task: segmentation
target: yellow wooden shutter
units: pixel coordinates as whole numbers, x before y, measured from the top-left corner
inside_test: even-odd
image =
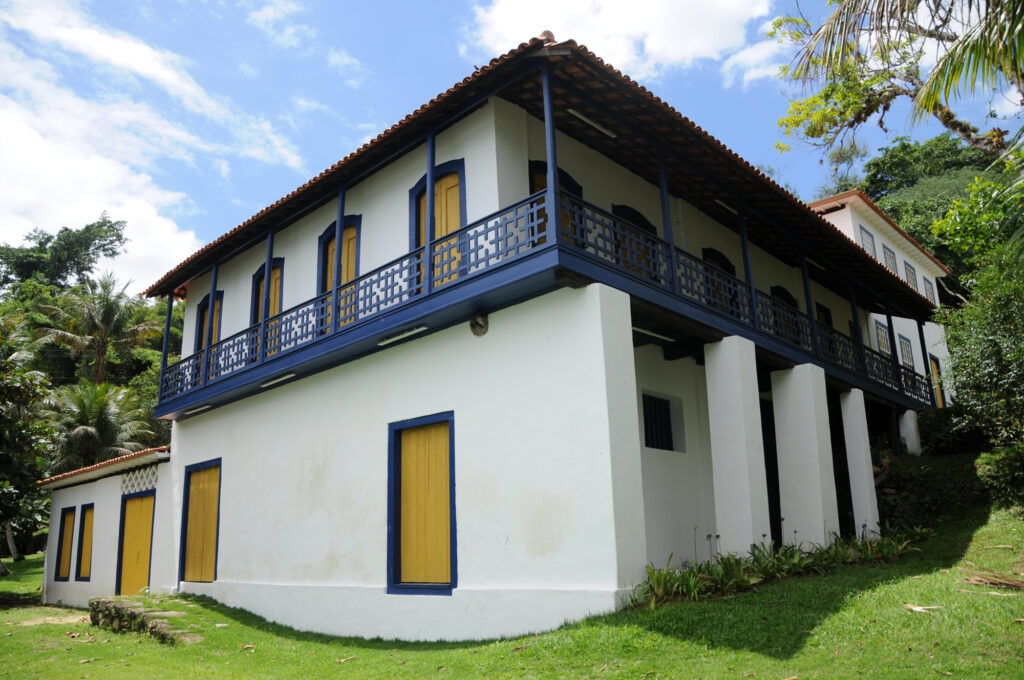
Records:
[[[195,582],[211,582],[215,579],[219,498],[220,466],[212,466],[189,473],[189,495],[186,537],[184,580]]]
[[[344,229],[342,239],[342,272],[341,283],[348,283],[356,278],[357,236],[357,227],[351,226]]]
[[[70,570],[75,512],[72,509],[62,513],[61,520],[61,538],[58,578],[63,579],[68,579],[70,574]]]
[[[936,406],[942,409],[945,405],[941,382],[941,375],[939,363],[935,358],[930,356],[929,358],[931,369],[931,374],[936,402]]]
[[[125,500],[124,506],[124,518],[122,540],[121,576],[119,594],[134,595],[149,585],[149,572],[154,500],[155,496],[151,494]]]
[[[221,313],[221,299],[217,297],[214,303],[214,313],[212,335],[212,342],[215,343],[219,341],[219,334],[220,330],[219,328]]]
[[[400,463],[400,580],[404,583],[451,583],[450,493],[449,472],[449,425],[444,422],[403,430],[401,434]]]
[[[257,283],[257,287],[255,303],[255,308],[254,323],[261,323],[263,316],[264,281],[264,278],[260,278]]]
[[[328,241],[324,249],[323,254],[324,260],[322,264],[323,271],[325,272],[325,284],[322,292],[330,291],[333,288],[334,282],[335,239],[332,236]]]
[[[93,535],[93,527],[94,507],[88,507],[83,510],[83,514],[81,530],[80,549],[77,578],[88,579],[91,575],[91,559]]]
[[[271,271],[270,306],[270,310],[269,314],[272,316],[281,313],[282,275],[281,267],[273,267]]]

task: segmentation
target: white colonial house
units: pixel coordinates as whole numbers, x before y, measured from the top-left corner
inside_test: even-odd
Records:
[[[669,555],[698,560],[772,541],[824,543],[834,534],[878,529],[868,434],[899,422],[905,436],[916,437],[913,409],[932,404],[928,365],[903,363],[874,345],[875,314],[923,323],[936,308],[922,280],[913,288],[847,236],[656,97],[579,45],[542,36],[494,60],[329,169],[200,250],[151,285],[148,294],[187,300],[181,360],[163,363],[158,416],[173,420],[170,455],[144,489],[85,473],[55,482],[53,526],[77,532],[85,507],[93,505],[91,582],[53,576],[81,557],[80,542],[51,533],[46,598],[82,605],[91,594],[136,592],[144,570],[150,589],[201,593],[297,628],[336,634],[413,639],[483,638],[541,630],[619,606],[651,562],[663,566]],[[902,249],[932,283],[941,273],[924,253]],[[916,357],[923,357],[920,335],[906,331]],[[131,502],[143,490],[156,495],[151,506]],[[879,246],[896,236],[876,230]],[[868,214],[866,228],[884,226]]]

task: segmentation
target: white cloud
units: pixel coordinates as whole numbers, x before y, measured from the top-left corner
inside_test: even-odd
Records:
[[[246,62],[242,62],[238,68],[240,74],[244,77],[252,79],[256,78],[259,74],[256,68]]]
[[[1017,88],[1010,88],[1007,92],[996,94],[993,98],[991,105],[992,110],[1001,118],[1008,118],[1016,116],[1022,113],[1022,102],[1024,102],[1024,96]]]
[[[787,62],[792,54],[792,47],[781,44],[774,40],[768,40],[755,43],[729,56],[722,65],[725,87],[731,87],[738,79],[744,87],[759,79],[776,77],[781,66]]]
[[[701,59],[718,59],[744,46],[747,23],[769,14],[771,0],[718,0],[711,2],[682,2],[678,0],[561,0],[493,0],[490,5],[474,5],[475,24],[470,46],[463,46],[463,54],[480,49],[489,57],[505,52],[546,29],[552,31],[558,40],[575,39],[627,74],[639,79],[656,77],[667,69],[686,67]]]
[[[345,78],[345,83],[349,86],[355,88],[359,87],[365,80],[368,75],[369,71],[362,65],[360,61],[341,48],[329,48],[327,56],[327,64]]]
[[[289,22],[289,18],[293,15],[304,11],[302,5],[292,0],[270,0],[261,8],[252,12],[247,18],[247,22],[262,31],[271,41],[274,45],[284,48],[297,48],[306,45],[315,38],[315,29],[305,24]]]
[[[264,119],[242,113],[228,101],[211,95],[194,80],[186,68],[185,60],[175,53],[153,47],[130,35],[100,26],[92,22],[75,7],[62,0],[13,0],[1,5],[0,20],[15,29],[27,33],[40,42],[56,44],[64,50],[82,55],[94,62],[150,82],[161,88],[189,111],[203,116],[223,126],[234,135],[239,154],[271,163],[282,163],[305,173],[301,158],[293,145],[274,131]]]

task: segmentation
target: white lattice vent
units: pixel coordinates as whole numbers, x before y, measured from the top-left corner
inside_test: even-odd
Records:
[[[148,466],[137,468],[122,475],[121,488],[122,495],[130,494],[148,490],[155,489],[157,482],[157,465],[153,464]]]

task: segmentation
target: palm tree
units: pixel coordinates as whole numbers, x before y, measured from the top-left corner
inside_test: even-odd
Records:
[[[108,383],[94,384],[84,379],[76,385],[65,386],[56,392],[54,409],[51,415],[59,433],[58,442],[50,470],[55,473],[89,465],[145,448],[138,440],[154,434],[149,428],[148,414],[128,390]]]
[[[1024,3],[1020,0],[841,0],[827,20],[814,33],[797,56],[798,70],[808,74],[814,59],[821,59],[821,67],[828,75],[849,61],[865,58],[865,50],[872,41],[898,42],[931,39],[945,47],[926,81],[914,98],[917,118],[932,114],[951,96],[958,97],[962,88],[972,94],[977,86],[998,87],[1000,79],[1024,92]]]
[[[84,292],[70,292],[64,298],[68,309],[52,306],[43,308],[63,325],[63,329],[53,328],[44,329],[48,336],[57,342],[71,346],[73,353],[91,350],[95,353],[94,368],[94,381],[98,386],[105,378],[108,352],[113,349],[126,348],[141,345],[149,338],[161,332],[159,326],[153,321],[134,322],[134,313],[140,302],[125,293],[128,284],[120,287],[114,275],[108,272],[100,276],[96,281],[87,280]]]

